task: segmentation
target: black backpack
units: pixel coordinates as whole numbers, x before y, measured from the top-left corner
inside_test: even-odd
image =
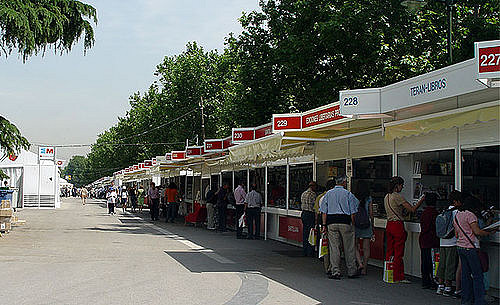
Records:
[[[365,229],[369,227],[370,227],[370,220],[364,204],[359,203],[361,204],[358,205],[358,210],[355,216],[355,224],[354,222],[355,227],[359,228],[360,229]]]

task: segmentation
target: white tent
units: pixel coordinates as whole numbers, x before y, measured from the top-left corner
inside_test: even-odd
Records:
[[[59,189],[59,170],[53,160],[38,160],[38,155],[32,152],[23,150],[16,158],[9,158],[7,157],[0,161],[0,169],[9,176],[8,182],[8,186],[14,190],[12,206],[19,208],[56,208],[60,207]]]

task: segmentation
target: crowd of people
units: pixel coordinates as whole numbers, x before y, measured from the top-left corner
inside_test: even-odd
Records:
[[[393,282],[402,284],[411,282],[405,277],[403,260],[407,235],[404,223],[405,213],[414,213],[425,204],[420,220],[421,231],[419,237],[421,261],[422,289],[436,289],[437,294],[462,298],[462,304],[485,304],[485,291],[488,278],[482,257],[480,238],[496,232],[481,230],[488,224],[487,213],[481,212],[481,201],[467,192],[452,191],[449,195],[449,207],[445,212],[450,214],[452,232],[439,238],[436,232],[436,219],[441,216],[436,207],[438,195],[431,192],[424,195],[414,204],[409,203],[401,194],[405,181],[400,177],[393,177],[389,182],[388,191],[384,198],[384,205],[387,217],[385,232],[386,244],[385,260],[393,263]],[[322,257],[325,273],[329,279],[342,279],[341,262],[344,257],[348,278],[356,278],[367,274],[368,260],[370,256],[370,242],[375,240],[374,215],[369,186],[362,181],[358,182],[353,193],[347,189],[348,177],[340,176],[333,180],[329,180],[324,191],[319,194],[317,182],[311,181],[301,196],[301,219],[303,227],[303,256],[318,257],[318,239],[328,239],[328,253]],[[222,232],[227,232],[227,211],[230,204],[235,208],[235,228],[237,239],[259,239],[261,208],[263,204],[262,196],[256,189],[256,185],[251,183],[248,192],[241,181],[233,191],[228,182],[224,182],[219,188],[206,187],[205,192],[207,215],[207,229]],[[115,205],[121,206],[124,212],[129,207],[132,212],[141,211],[145,205],[149,207],[151,219],[156,222],[162,215],[167,222],[174,222],[181,210],[182,196],[176,184],[172,182],[166,186],[157,186],[152,181],[146,191],[142,185],[116,187],[112,184],[104,191],[110,214],[114,214]],[[102,190],[84,189],[75,190],[75,196],[81,196],[84,204],[84,197],[91,196],[98,197]],[[435,273],[433,269],[433,253],[439,253],[439,264]],[[311,230],[318,232],[316,242],[312,243],[310,237]],[[247,226],[247,235],[243,233]]]
[[[385,260],[392,262],[394,283],[410,283],[405,276],[403,259],[407,234],[404,224],[404,216],[406,212],[414,213],[425,203],[420,219],[421,231],[419,235],[421,262],[422,289],[436,289],[437,294],[462,298],[462,304],[485,304],[485,293],[488,279],[486,254],[481,249],[480,238],[495,233],[496,230],[486,231],[481,229],[491,222],[479,199],[466,192],[453,191],[449,195],[449,207],[440,214],[436,208],[438,194],[431,192],[425,194],[414,204],[410,204],[401,194],[405,181],[400,177],[394,177],[390,180],[388,191],[384,199],[384,205],[387,216],[387,222],[385,230],[386,244]],[[317,257],[316,248],[311,244],[310,235],[311,229],[321,232],[319,236],[328,240],[328,254],[322,257],[327,277],[331,279],[342,279],[340,264],[342,255],[344,257],[348,278],[356,278],[367,273],[367,265],[370,254],[370,240],[374,241],[374,221],[372,200],[368,186],[364,182],[357,183],[354,194],[347,190],[347,176],[342,176],[328,182],[325,193],[317,194],[317,185],[314,181],[309,183],[308,189],[303,192],[301,198],[301,218],[303,226],[303,255]],[[444,218],[448,214],[450,230],[440,239],[437,234],[436,220],[439,216]],[[439,253],[439,263],[435,274],[433,270],[433,253]],[[451,286],[455,281],[455,289]]]

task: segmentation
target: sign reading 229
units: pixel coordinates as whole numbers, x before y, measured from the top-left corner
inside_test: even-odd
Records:
[[[358,97],[356,96],[352,97],[345,97],[343,100],[343,106],[357,106],[359,102],[358,101]]]

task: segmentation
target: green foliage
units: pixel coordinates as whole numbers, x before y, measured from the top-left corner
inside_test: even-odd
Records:
[[[22,149],[29,150],[30,145],[27,139],[23,137],[17,127],[6,119],[0,115],[0,158],[2,155],[4,156],[12,153],[15,154],[19,153]]]
[[[95,8],[90,5],[74,0],[0,0],[0,48],[7,57],[15,48],[25,61],[33,55],[45,52],[47,47],[53,47],[55,51],[70,51],[73,45],[84,35],[84,51],[92,47],[94,42],[94,31],[91,22],[97,23],[97,14]]]
[[[76,155],[71,158],[68,163],[61,172],[61,177],[63,178],[67,175],[71,175],[71,180],[67,182],[74,184],[77,188],[83,186],[93,181],[89,181],[89,170],[88,163],[86,157]]]
[[[0,169],[0,181],[4,180],[5,179],[9,179],[9,176],[4,173],[3,170]],[[1,188],[3,185],[0,185]]]
[[[185,51],[178,55],[165,57],[155,70],[157,79],[146,92],[133,94],[129,100],[131,109],[117,124],[99,136],[87,159],[92,181],[117,170],[171,150],[184,149],[186,138],[194,145],[194,137],[202,138],[199,104],[202,98],[205,102],[204,112],[207,138],[229,136],[231,128],[256,126],[269,122],[273,113],[304,111],[336,101],[340,90],[383,86],[448,65],[447,42],[448,16],[444,4],[429,0],[427,6],[415,13],[407,11],[400,0],[365,1],[315,0],[260,0],[261,12],[244,13],[239,20],[244,30],[238,37],[231,34],[226,38],[226,47],[222,53],[205,51],[195,43],[188,43]],[[459,2],[454,8],[453,31],[454,63],[473,57],[473,42],[499,38],[499,0],[472,0]],[[117,146],[109,143],[133,143],[137,146]],[[148,145],[159,142],[177,143],[169,145]]]

